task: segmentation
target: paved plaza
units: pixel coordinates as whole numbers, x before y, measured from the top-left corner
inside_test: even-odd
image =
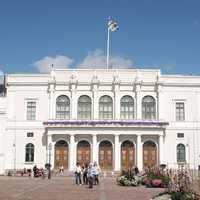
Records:
[[[138,187],[124,187],[116,185],[115,179],[111,178],[101,179],[100,185],[96,186],[95,185],[93,189],[89,189],[86,185],[79,186],[75,186],[73,178],[65,177],[54,177],[50,180],[34,179],[30,179],[26,177],[0,177],[0,200],[80,200],[140,200],[149,200],[153,196],[157,194],[163,190],[161,189],[155,189],[151,188],[151,189],[143,187],[144,186]]]

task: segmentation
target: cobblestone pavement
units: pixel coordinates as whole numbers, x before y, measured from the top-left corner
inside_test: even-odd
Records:
[[[161,189],[152,189],[154,188],[149,189],[142,186],[140,187],[124,187],[116,185],[115,179],[111,178],[101,179],[100,185],[96,186],[95,185],[93,189],[89,189],[86,185],[79,186],[75,186],[73,178],[61,177],[56,178],[56,177],[49,180],[33,179],[17,177],[0,177],[0,200],[149,200],[153,196],[157,194],[163,190]]]

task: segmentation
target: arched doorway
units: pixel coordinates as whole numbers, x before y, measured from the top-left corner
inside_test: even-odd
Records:
[[[155,143],[151,141],[146,141],[143,145],[143,164],[144,168],[147,167],[152,167],[157,165],[157,148]]]
[[[63,166],[65,170],[66,169],[68,168],[68,144],[67,142],[63,140],[60,140],[56,142],[55,147],[55,158],[54,165],[55,169],[59,169],[59,167]]]
[[[90,162],[90,145],[88,141],[84,140],[83,140],[79,142],[78,141],[77,150],[77,163],[81,164],[79,165],[89,164]]]
[[[99,163],[102,170],[112,170],[113,166],[112,168],[113,155],[112,144],[110,141],[105,140],[103,141],[99,144]]]
[[[134,145],[131,141],[127,140],[125,141],[121,144],[121,165],[122,169],[126,169],[124,170],[131,168],[135,165],[135,150]]]

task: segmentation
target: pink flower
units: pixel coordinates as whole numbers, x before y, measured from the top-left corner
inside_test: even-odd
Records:
[[[152,180],[152,186],[157,187],[161,186],[162,181],[160,180],[162,179],[156,179]]]

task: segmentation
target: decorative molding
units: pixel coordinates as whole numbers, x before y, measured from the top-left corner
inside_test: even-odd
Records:
[[[105,126],[110,125],[127,126],[156,126],[160,127],[167,126],[170,124],[167,122],[161,121],[157,121],[139,120],[47,120],[49,121],[45,121],[42,123],[46,126],[55,126],[59,125],[70,126],[99,126],[97,125]]]

